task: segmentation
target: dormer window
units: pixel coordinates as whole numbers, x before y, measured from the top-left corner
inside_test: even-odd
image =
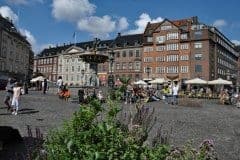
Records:
[[[153,37],[147,37],[147,42],[153,42]]]

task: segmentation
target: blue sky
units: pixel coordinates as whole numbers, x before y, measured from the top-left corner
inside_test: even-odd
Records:
[[[148,21],[154,22],[161,21],[165,18],[172,20],[186,18],[194,16],[198,16],[199,20],[200,21],[208,25],[214,25],[229,39],[235,43],[240,45],[240,19],[239,14],[240,0],[181,0],[164,1],[160,0],[0,0],[0,13],[5,17],[10,17],[21,33],[25,35],[32,45],[35,52],[39,52],[44,48],[50,46],[63,45],[63,43],[74,43],[73,33],[76,32],[76,41],[79,42],[92,40],[95,36],[102,39],[110,39],[115,37],[118,32],[125,34],[129,34],[140,33],[144,30],[145,26]]]

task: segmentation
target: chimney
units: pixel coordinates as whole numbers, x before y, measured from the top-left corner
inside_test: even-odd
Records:
[[[198,24],[198,18],[199,17],[195,16],[193,17],[192,18],[192,23],[194,24]]]
[[[118,31],[118,37],[122,36],[121,35],[120,31],[119,33]]]

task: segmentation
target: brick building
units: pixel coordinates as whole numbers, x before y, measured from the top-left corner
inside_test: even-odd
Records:
[[[182,82],[187,79],[198,77],[208,80],[212,80],[220,77],[226,79],[228,74],[234,74],[237,69],[238,53],[236,52],[234,44],[225,37],[218,29],[199,22],[197,17],[191,17],[191,18],[173,21],[166,19],[159,23],[148,23],[143,34],[143,54],[142,58],[143,64],[143,78],[157,78],[178,77],[178,80]]]
[[[141,34],[125,35],[121,35],[120,32],[114,41],[114,49],[115,55],[114,59],[113,72],[116,80],[120,77],[127,77],[131,78],[132,81],[136,81],[142,78],[142,41],[143,35]]]

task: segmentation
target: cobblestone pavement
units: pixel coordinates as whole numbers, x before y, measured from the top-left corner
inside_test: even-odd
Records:
[[[145,105],[155,109],[154,117],[155,115],[157,117],[157,121],[150,133],[150,140],[154,135],[161,124],[163,132],[172,130],[170,137],[170,143],[179,146],[187,143],[188,139],[192,141],[193,146],[198,147],[203,140],[207,139],[211,139],[214,141],[216,150],[220,159],[227,160],[240,160],[240,110],[233,106],[227,105],[219,105],[216,101],[210,100],[196,100],[204,106],[202,107],[192,107],[174,106],[158,102],[148,103]],[[21,107],[22,111],[16,116],[12,115],[4,109],[3,101],[5,93],[4,91],[0,91],[0,126],[12,126],[20,131],[22,136],[27,136],[27,131],[26,126],[29,125],[33,128],[38,126],[43,134],[46,135],[48,130],[56,127],[63,123],[63,121],[70,118],[73,113],[78,110],[79,106],[78,104],[59,100],[57,96],[53,94],[56,90],[52,90],[52,92],[45,95],[37,91],[30,91],[30,94],[21,96]],[[133,106],[123,104],[123,108],[125,112],[133,109]]]
[[[19,111],[19,115],[13,115],[8,111],[7,111],[3,102],[5,95],[5,91],[0,91],[0,126],[11,126],[19,130],[20,134],[23,136],[27,136],[27,124],[34,130],[37,126],[45,136],[47,131],[58,126],[64,122],[62,121],[69,119],[73,113],[78,110],[79,106],[80,105],[60,100],[57,95],[49,93],[45,95],[38,91],[29,91],[29,94],[21,96]]]

